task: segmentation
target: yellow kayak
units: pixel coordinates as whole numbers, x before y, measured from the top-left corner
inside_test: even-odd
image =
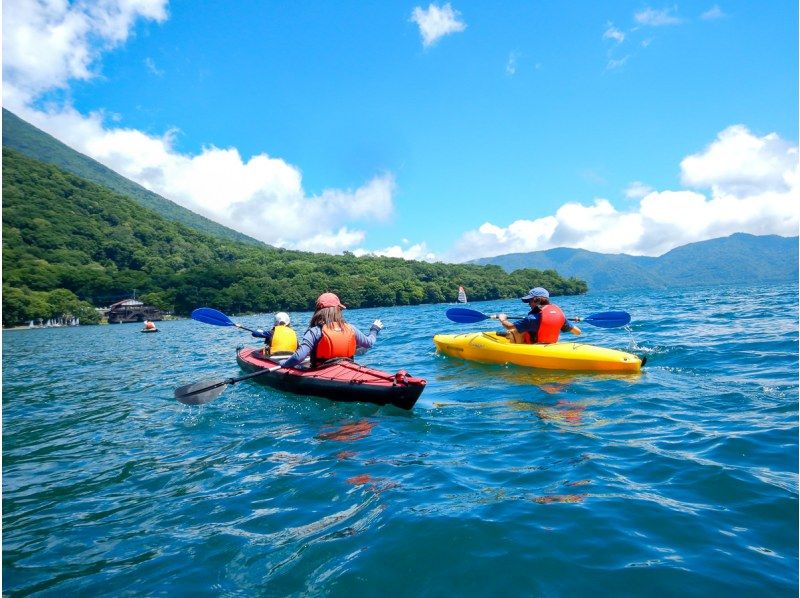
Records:
[[[623,351],[573,342],[561,342],[550,344],[516,344],[494,332],[476,332],[461,334],[439,334],[432,338],[439,352],[450,356],[483,363],[512,364],[528,367],[552,370],[559,370],[631,373],[639,372],[645,361],[635,355]]]

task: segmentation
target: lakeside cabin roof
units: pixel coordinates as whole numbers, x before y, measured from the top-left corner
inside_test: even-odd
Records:
[[[120,307],[135,307],[144,306],[143,302],[133,299],[128,299],[119,301],[111,305],[110,308],[112,309]]]

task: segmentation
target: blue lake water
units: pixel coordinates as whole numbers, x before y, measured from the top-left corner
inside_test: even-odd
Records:
[[[3,332],[3,595],[458,595],[798,595],[798,287],[791,285],[772,288],[713,288],[568,297],[557,301],[569,316],[622,308],[634,316],[630,329],[606,330],[583,325],[583,341],[648,355],[642,375],[617,377],[536,372],[522,368],[474,364],[435,354],[432,334],[498,328],[495,322],[459,326],[444,319],[445,305],[348,311],[349,320],[365,330],[376,316],[386,324],[378,344],[359,361],[393,372],[403,368],[429,382],[413,412],[289,395],[247,381],[228,388],[218,400],[200,408],[185,406],[173,400],[174,387],[199,380],[241,375],[234,358],[235,346],[255,341],[242,331],[187,321],[160,322],[161,334],[140,334],[136,324]],[[525,313],[520,301],[469,304],[484,312]],[[269,315],[240,317],[245,326],[266,326]],[[291,314],[301,333],[309,314]]]

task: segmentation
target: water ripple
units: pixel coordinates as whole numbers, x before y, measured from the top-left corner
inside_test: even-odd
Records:
[[[364,329],[378,316],[386,325],[379,342],[361,361],[393,371],[402,368],[430,382],[413,412],[288,395],[247,382],[229,387],[218,401],[195,409],[173,400],[172,389],[188,382],[239,375],[233,349],[251,339],[237,331],[186,321],[163,322],[161,335],[141,335],[133,325],[3,332],[3,577],[5,594],[133,595],[351,595],[368,589],[405,594],[591,594],[631,595],[643,588],[666,596],[680,590],[702,595],[796,595],[798,587],[798,372],[797,286],[757,290],[766,297],[754,307],[741,289],[625,293],[564,298],[561,306],[574,315],[614,308],[630,310],[634,320],[628,329],[584,329],[585,341],[648,355],[648,366],[640,376],[608,376],[536,371],[469,363],[435,354],[431,334],[466,330],[442,317],[447,305],[355,310],[348,317]],[[497,301],[475,306],[485,312],[513,311],[518,301]],[[270,315],[242,317],[248,327],[266,325]],[[310,314],[291,314],[298,323]]]

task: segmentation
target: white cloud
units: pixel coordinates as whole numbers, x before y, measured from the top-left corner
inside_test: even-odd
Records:
[[[517,66],[518,53],[512,51],[509,55],[506,65],[505,71],[507,75],[511,76],[515,75]]]
[[[606,199],[596,199],[590,204],[566,203],[554,215],[532,220],[518,220],[504,228],[488,222],[462,235],[448,258],[457,261],[508,253],[536,251],[559,247],[574,247],[602,253],[621,253],[656,256],[684,244],[742,232],[757,234],[797,235],[800,224],[800,176],[798,168],[798,148],[783,140],[774,133],[759,137],[740,124],[726,129],[702,152],[688,156],[681,163],[681,181],[693,189],[653,191],[640,182],[631,183],[626,192],[628,197],[641,199],[635,209],[620,212]]]
[[[357,256],[370,255],[400,258],[408,260],[416,260],[432,262],[436,260],[436,255],[427,249],[427,245],[423,242],[406,248],[396,245],[377,250],[373,250],[357,249],[352,252]]]
[[[609,23],[606,30],[603,35],[603,39],[610,39],[620,43],[624,42],[625,38],[625,34],[611,23]]]
[[[619,59],[609,59],[607,63],[606,70],[613,70],[622,67],[627,62],[631,55],[627,55]]]
[[[164,71],[158,68],[152,58],[149,57],[145,59],[144,63],[149,72],[159,77],[164,76]]]
[[[413,9],[410,21],[415,22],[418,26],[423,42],[423,46],[427,48],[435,43],[442,37],[446,35],[462,31],[466,28],[466,24],[459,19],[460,13],[454,10],[449,3],[441,7],[435,4],[431,3],[426,11],[418,6]]]
[[[659,10],[653,9],[648,7],[639,12],[634,15],[636,22],[642,25],[653,27],[681,24],[681,19],[674,15],[673,13],[677,12],[677,7],[668,8]]]
[[[701,19],[706,20],[713,20],[717,19],[724,18],[726,15],[718,5],[714,5],[713,7],[701,14]]]
[[[44,94],[55,89],[67,89],[72,80],[85,80],[96,76],[96,63],[102,52],[125,41],[138,18],[162,21],[167,18],[165,0],[101,0],[91,3],[69,3],[59,0],[32,2],[9,0],[4,3],[3,40],[4,106],[77,150],[88,155],[141,185],[183,206],[275,246],[334,253],[357,246],[365,241],[366,233],[352,225],[385,221],[393,211],[394,177],[391,173],[378,174],[355,190],[327,189],[314,196],[303,189],[301,169],[265,152],[245,160],[235,148],[206,147],[197,155],[181,154],[174,149],[175,130],[156,137],[137,130],[107,126],[114,116],[99,112],[83,115],[67,104],[49,104],[43,108],[35,104]],[[154,63],[145,63],[145,67],[157,73]]]
[[[34,100],[47,91],[66,88],[70,80],[87,80],[94,76],[92,66],[100,54],[126,41],[135,21],[140,18],[163,22],[167,17],[166,0],[139,0],[84,2],[68,2],[61,0],[4,0],[3,5],[3,106],[14,110]]]
[[[698,188],[711,188],[715,194],[732,194],[740,196],[767,191],[785,192],[791,188],[794,182],[788,179],[797,172],[798,149],[772,133],[760,138],[755,136],[744,125],[736,125],[727,128],[701,153],[688,156],[681,162],[682,182],[688,186]]]
[[[653,191],[653,189],[647,185],[639,181],[634,181],[626,188],[625,192],[625,196],[630,199],[640,199]]]

